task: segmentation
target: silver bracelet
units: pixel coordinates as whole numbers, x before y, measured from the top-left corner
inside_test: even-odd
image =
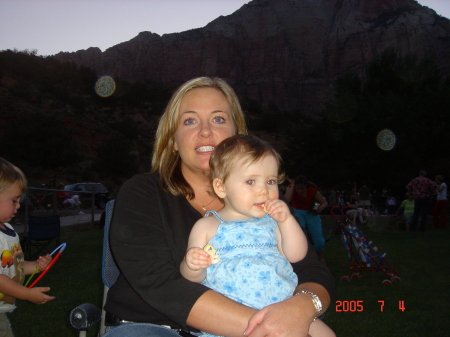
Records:
[[[316,294],[313,293],[308,291],[302,290],[302,291],[295,293],[294,296],[301,294],[307,294],[311,296],[313,304],[316,310],[316,315],[313,321],[314,321],[321,315],[323,307],[321,302],[319,298]]]

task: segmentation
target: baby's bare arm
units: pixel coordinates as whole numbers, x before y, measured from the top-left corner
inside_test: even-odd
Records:
[[[187,252],[183,261],[180,266],[180,271],[183,276],[190,281],[195,282],[201,283],[205,279],[206,275],[206,268],[211,265],[211,259],[209,254],[202,249],[198,247],[191,247]]]
[[[272,199],[265,203],[268,213],[278,224],[277,233],[279,249],[289,261],[293,263],[302,260],[305,256],[307,252],[307,240],[299,224],[296,219],[291,213],[288,206],[284,201],[277,199]]]
[[[202,249],[204,247],[215,233],[217,229],[218,221],[212,217],[210,218],[202,218],[195,223],[191,231],[188,242],[188,249],[184,258],[180,266],[180,272],[185,278],[191,281],[200,283],[206,278],[206,270],[211,264],[211,258],[209,254]]]

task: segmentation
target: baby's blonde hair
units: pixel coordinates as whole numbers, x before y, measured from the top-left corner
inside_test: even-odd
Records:
[[[222,141],[216,148],[210,158],[210,179],[211,183],[216,178],[221,179],[223,183],[226,181],[230,174],[233,166],[236,161],[243,159],[245,159],[243,164],[251,164],[267,156],[271,155],[276,159],[278,166],[278,184],[282,183],[284,180],[284,174],[281,170],[281,157],[275,149],[267,142],[253,135],[248,135],[238,134]]]
[[[21,192],[24,193],[27,188],[27,180],[23,172],[17,167],[8,161],[0,157],[0,194],[2,193],[17,181],[18,181]]]

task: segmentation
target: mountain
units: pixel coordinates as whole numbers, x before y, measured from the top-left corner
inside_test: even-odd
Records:
[[[253,99],[266,106],[272,103],[280,109],[299,111],[305,114],[316,114],[320,112],[324,102],[332,97],[334,80],[349,71],[355,72],[363,78],[366,65],[388,48],[395,48],[401,57],[411,53],[420,58],[427,56],[434,57],[439,68],[445,76],[450,75],[450,20],[440,16],[434,11],[412,0],[329,0],[325,1],[309,0],[254,0],[243,6],[231,15],[219,17],[204,27],[179,33],[160,35],[149,32],[141,32],[134,38],[103,51],[95,47],[71,53],[59,53],[53,58],[93,69],[99,75],[106,74],[129,81],[149,81],[171,85],[177,85],[191,78],[204,75],[226,78],[241,97]]]

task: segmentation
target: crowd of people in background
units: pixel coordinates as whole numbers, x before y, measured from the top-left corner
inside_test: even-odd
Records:
[[[340,210],[344,208],[344,213],[348,217],[357,225],[365,224],[368,217],[375,215],[384,215],[393,216],[398,218],[399,229],[404,230],[408,232],[417,230],[424,231],[427,223],[427,217],[431,214],[434,228],[446,228],[447,217],[448,190],[443,175],[436,175],[434,181],[428,178],[426,171],[421,170],[418,177],[411,180],[405,187],[405,194],[396,196],[385,187],[378,193],[370,188],[365,182],[361,182],[360,189],[355,182],[350,190],[344,191],[339,191],[331,188],[328,193],[324,192],[324,195],[328,202],[328,206],[323,212],[323,214],[330,214],[334,206],[334,214],[341,214]]]

